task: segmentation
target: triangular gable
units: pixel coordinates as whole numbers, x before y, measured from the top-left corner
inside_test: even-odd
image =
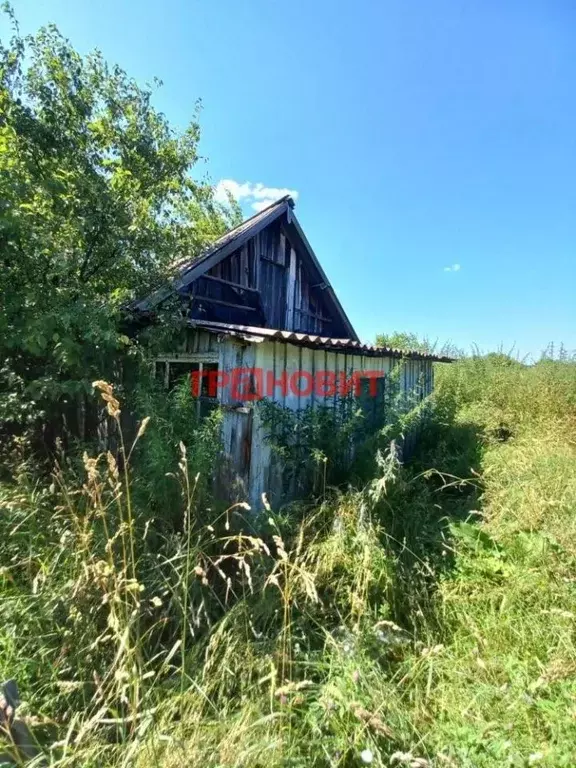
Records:
[[[288,195],[251,217],[216,241],[198,260],[181,266],[179,275],[170,288],[163,289],[135,305],[136,310],[150,311],[175,292],[190,300],[190,314],[191,318],[235,322],[296,331],[316,331],[329,335],[359,340],[355,332],[293,212],[294,202]]]

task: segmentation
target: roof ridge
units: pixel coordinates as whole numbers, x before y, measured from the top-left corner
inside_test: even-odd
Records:
[[[221,236],[223,237],[232,232],[237,228],[244,225],[248,223],[255,218],[276,206],[282,203],[287,202],[292,209],[295,205],[294,200],[290,194],[287,194],[280,198],[279,198],[265,207],[258,211],[257,211],[249,217],[223,235]]]
[[[274,208],[282,204],[287,203],[292,209],[295,205],[292,197],[288,194],[275,201],[261,210],[256,212],[251,216],[243,220],[238,224],[225,232],[215,240],[204,248],[192,262],[189,257],[184,257],[178,262],[174,266],[183,274],[198,263],[205,257],[235,238],[237,233],[249,226],[251,222],[264,215]]]
[[[207,248],[206,250],[210,250],[215,246],[218,241],[231,235],[236,230],[248,224],[253,220],[282,203],[287,202],[292,209],[295,204],[291,195],[287,194],[280,198],[243,220],[238,224],[225,232],[211,244]]]

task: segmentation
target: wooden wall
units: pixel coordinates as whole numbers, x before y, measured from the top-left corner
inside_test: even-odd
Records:
[[[178,349],[169,355],[170,359],[218,361],[219,370],[229,374],[238,369],[257,369],[263,372],[265,385],[268,373],[277,382],[285,373],[288,378],[297,371],[306,371],[314,377],[320,371],[333,372],[337,377],[342,373],[349,377],[354,372],[377,371],[386,377],[399,365],[399,382],[403,393],[413,393],[412,406],[433,391],[433,366],[432,361],[405,360],[310,348],[279,341],[246,342],[233,337],[191,329]],[[240,402],[229,385],[218,389],[218,398],[223,410],[223,460],[220,465],[217,479],[222,495],[230,501],[248,501],[256,512],[262,508],[261,495],[265,492],[273,503],[280,503],[281,470],[266,439],[267,429],[261,420],[254,402]],[[273,401],[294,411],[302,410],[308,406],[336,408],[340,401],[340,394],[324,395],[313,388],[309,395],[303,395],[304,381],[298,393],[278,386],[271,392],[264,388],[264,394]]]
[[[365,371],[378,371],[386,378],[396,366],[401,366],[399,383],[409,405],[414,406],[433,391],[433,366],[432,361],[404,360],[388,357],[371,357],[364,355],[308,348],[278,341],[267,341],[256,345],[255,362],[256,368],[272,372],[275,380],[280,380],[284,372],[288,377],[297,371],[307,371],[313,376],[320,371],[334,372],[338,380],[339,374],[349,375]],[[256,410],[252,427],[252,451],[250,481],[250,504],[257,509],[261,508],[261,493],[266,492],[273,503],[279,500],[277,490],[279,486],[278,470],[269,444],[266,439],[266,429]],[[308,406],[336,408],[341,400],[338,393],[328,396],[319,394],[314,388],[309,396],[284,390],[278,385],[270,399],[294,411],[302,410]],[[378,407],[385,407],[382,400]]]

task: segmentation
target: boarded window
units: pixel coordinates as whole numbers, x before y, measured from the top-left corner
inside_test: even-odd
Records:
[[[190,361],[171,359],[164,359],[155,361],[155,375],[157,380],[162,382],[167,389],[171,390],[185,380],[193,395],[197,395],[197,413],[199,417],[204,417],[217,408],[219,399],[217,385],[218,363],[210,360],[205,361],[201,360]]]
[[[202,363],[202,374],[200,392],[200,396],[204,398],[216,399],[218,395],[217,388],[217,383],[218,363]]]
[[[176,385],[183,383],[181,382],[186,379],[190,382],[191,373],[200,371],[200,364],[195,362],[169,362],[165,364],[168,366],[168,387],[171,391]]]

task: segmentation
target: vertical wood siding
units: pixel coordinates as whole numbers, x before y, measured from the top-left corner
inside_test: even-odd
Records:
[[[208,275],[233,282],[245,287],[259,289],[266,314],[266,327],[311,333],[339,338],[345,335],[340,318],[333,316],[323,297],[324,286],[320,283],[318,278],[310,273],[300,255],[291,243],[279,222],[274,222],[208,271]]]
[[[354,372],[369,371],[378,371],[387,376],[396,365],[403,365],[400,383],[404,393],[414,392],[417,400],[433,392],[433,366],[431,361],[409,360],[404,363],[397,359],[385,357],[374,357],[307,348],[277,341],[267,341],[255,345],[255,366],[269,372],[278,381],[284,372],[288,378],[296,371],[307,371],[313,376],[319,371],[329,371],[338,375],[344,371],[348,377]],[[266,438],[267,428],[263,423],[256,407],[252,429],[252,446],[249,502],[254,509],[261,509],[261,493],[266,493],[273,503],[280,500],[282,468],[273,453],[270,445]],[[313,391],[307,396],[302,393],[283,392],[281,387],[277,387],[269,399],[294,411],[301,411],[309,405],[316,407],[325,406],[335,408],[341,403],[338,393],[326,397]],[[422,390],[420,394],[420,381]]]
[[[219,388],[218,396],[223,412],[222,439],[224,456],[218,470],[218,483],[220,495],[230,502],[245,501],[252,495],[250,487],[252,470],[254,408],[237,402],[234,396],[234,388],[230,385]],[[228,338],[220,343],[219,369],[232,379],[235,371],[255,368],[255,345],[242,343]]]
[[[376,357],[304,347],[277,340],[250,343],[200,330],[192,330],[185,335],[172,354],[177,357],[206,356],[218,361],[219,369],[232,377],[234,371],[240,369],[262,369],[265,389],[268,375],[274,382],[280,382],[284,374],[288,383],[292,374],[302,371],[307,372],[313,377],[320,371],[333,372],[337,377],[344,372],[348,378],[353,372],[378,371],[388,376],[397,365],[402,365],[400,381],[403,392],[414,393],[414,403],[432,393],[434,380],[434,367],[431,361],[401,361],[396,358]],[[218,390],[218,398],[223,409],[222,437],[224,454],[218,470],[217,481],[221,494],[230,501],[247,500],[255,510],[261,509],[261,493],[267,493],[273,503],[278,503],[282,496],[282,467],[272,452],[266,437],[266,427],[262,422],[254,402],[239,403],[230,384]],[[330,395],[313,390],[308,394],[287,390],[279,384],[271,393],[263,392],[273,401],[294,411],[300,411],[309,406],[339,408],[342,402],[338,392]],[[306,382],[302,378],[300,390],[304,389]]]

